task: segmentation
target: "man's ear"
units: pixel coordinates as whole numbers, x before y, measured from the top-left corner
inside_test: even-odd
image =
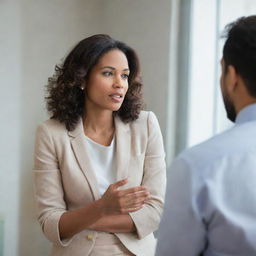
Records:
[[[234,66],[232,65],[228,65],[227,68],[226,75],[226,79],[227,89],[229,93],[233,93],[237,88],[239,76]]]

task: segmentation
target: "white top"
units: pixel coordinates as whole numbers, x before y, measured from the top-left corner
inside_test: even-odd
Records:
[[[157,256],[165,256],[169,255],[180,256],[197,256],[201,253],[205,256],[256,256],[256,250],[256,104],[252,104],[240,111],[237,117],[235,127],[203,143],[185,151],[174,161],[169,173],[165,207],[158,235]]]
[[[115,136],[113,139],[110,145],[111,146],[104,146],[100,144],[97,143],[89,138],[90,137],[85,136],[87,144],[88,152],[90,156],[91,161],[91,165],[94,171],[96,178],[98,182],[100,194],[103,195],[110,184],[115,183],[116,181],[116,173],[117,175],[115,164],[116,164],[114,151],[115,149]]]

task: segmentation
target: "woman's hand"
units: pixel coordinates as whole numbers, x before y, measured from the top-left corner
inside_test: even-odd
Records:
[[[123,214],[136,211],[142,208],[145,202],[146,201],[150,198],[150,194],[146,187],[140,186],[135,187],[123,190],[118,189],[129,181],[125,179],[110,185],[102,197],[99,201],[100,204],[104,215],[108,215]]]

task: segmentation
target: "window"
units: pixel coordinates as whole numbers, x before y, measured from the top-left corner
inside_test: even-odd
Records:
[[[231,122],[227,120],[220,90],[219,80],[220,74],[220,60],[222,56],[222,50],[224,41],[221,37],[225,25],[233,21],[242,16],[246,16],[254,14],[256,9],[256,4],[255,0],[222,0],[210,1],[200,0],[184,1],[180,0],[179,31],[179,56],[177,61],[179,69],[177,72],[177,91],[176,142],[176,147],[175,154],[179,153],[182,149],[195,145],[232,126]],[[185,11],[188,15],[183,15]],[[188,57],[183,57],[185,53]]]

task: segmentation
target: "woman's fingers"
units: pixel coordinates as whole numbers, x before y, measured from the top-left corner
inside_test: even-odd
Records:
[[[150,194],[147,188],[143,186],[132,187],[132,188],[121,190],[123,189],[117,189],[124,185],[128,182],[128,179],[123,179],[109,186],[109,187],[101,199],[103,203],[103,208],[106,214],[124,213],[133,212],[138,210],[142,208],[146,201],[150,199]]]
[[[136,186],[138,187],[134,187],[127,189],[123,190],[119,190],[119,196],[124,196],[131,193],[139,192],[143,191],[147,191],[147,188],[143,186]],[[127,182],[128,184],[128,179],[124,179],[119,181],[115,183],[114,182],[111,186],[110,184],[110,187],[115,190],[122,186],[124,186]]]
[[[133,208],[137,209],[135,208],[141,207],[141,205],[145,203],[145,201],[149,200],[150,198],[150,194],[147,188],[143,186],[136,186],[138,187],[133,187],[128,189],[122,190],[117,191],[117,197],[118,195],[120,205],[122,209]]]
[[[143,204],[148,200],[150,199],[150,196],[148,192],[142,196],[133,195],[129,194],[131,195],[125,197],[124,199],[123,197],[123,204],[127,207],[136,207]]]
[[[141,204],[145,202],[150,199],[150,196],[145,196],[147,197],[136,198],[130,197],[124,200],[126,200],[126,205],[134,205]]]
[[[128,181],[128,179],[124,179],[122,180],[121,180],[117,182],[112,184],[111,186],[113,189],[117,189],[122,186],[125,185]]]
[[[150,193],[148,191],[144,191],[142,192],[131,193],[129,194],[124,196],[123,198],[125,201],[129,201],[138,202],[142,200],[145,200],[150,198]]]
[[[141,192],[137,192],[125,194],[121,199],[120,197],[120,205],[123,211],[124,209],[127,210],[127,208],[129,213],[129,209],[132,208],[133,210],[133,208],[137,209],[138,207],[142,207],[145,203],[146,201],[150,199],[150,193],[147,191],[143,191]]]
[[[119,195],[120,197],[125,196],[131,194],[137,193],[148,192],[147,188],[143,186],[136,186],[138,187],[133,187],[128,189],[122,190],[119,191]]]
[[[144,205],[140,205],[138,206],[125,209],[122,213],[124,213],[135,212],[143,208]]]

